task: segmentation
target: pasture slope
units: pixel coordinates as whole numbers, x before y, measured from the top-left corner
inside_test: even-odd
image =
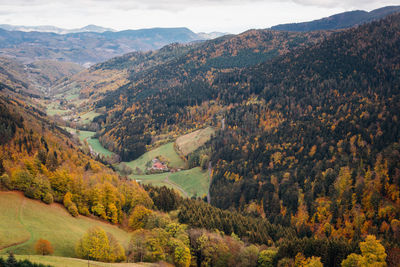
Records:
[[[88,131],[80,130],[78,131],[72,128],[68,127],[62,127],[66,130],[72,134],[77,136],[82,143],[86,140],[87,142],[93,150],[95,152],[105,157],[114,155],[114,153],[108,150],[102,146],[97,138],[93,138],[94,134],[96,133],[92,131]]]
[[[128,177],[134,179],[143,184],[151,184],[155,186],[166,186],[178,190],[182,195],[186,197],[190,197],[194,196],[201,197],[205,196],[207,194],[210,181],[208,171],[203,171],[200,167],[196,167],[188,170],[184,170],[177,172],[173,173],[169,172],[157,174],[145,175],[136,175],[134,174]]]
[[[129,162],[124,163],[131,168],[135,174],[141,174],[145,173],[146,169],[146,164],[153,159],[160,156],[168,160],[168,166],[171,168],[184,168],[185,164],[184,160],[178,155],[174,148],[174,144],[175,143],[171,142],[166,144],[147,152],[141,156],[137,159]]]
[[[0,253],[5,253],[12,250],[15,254],[24,255],[35,254],[34,247],[35,242],[41,238],[48,240],[54,246],[54,256],[73,257],[76,243],[88,229],[95,226],[99,226],[111,234],[126,248],[129,242],[130,236],[127,232],[115,226],[102,221],[83,216],[75,217],[71,216],[61,204],[55,204],[48,205],[41,202],[24,197],[22,193],[18,192],[0,192]]]
[[[197,130],[191,133],[181,136],[176,139],[176,147],[179,152],[183,155],[186,156],[193,152],[197,149],[202,146],[208,141],[211,139],[212,135],[216,134],[215,133],[215,131],[212,127],[208,127],[203,129]]]
[[[183,170],[176,172],[169,172],[154,174],[145,174],[146,170],[146,164],[156,157],[161,157],[167,160],[169,168],[183,169],[186,165],[184,158],[210,140],[215,131],[212,127],[207,127],[179,137],[175,142],[171,142],[147,152],[137,159],[130,162],[123,162],[132,169],[133,174],[128,177],[144,184],[151,184],[155,186],[165,186],[176,189],[183,197],[190,197],[194,196],[199,197],[207,196],[210,180],[208,171],[204,171],[199,167],[194,168],[187,170]]]

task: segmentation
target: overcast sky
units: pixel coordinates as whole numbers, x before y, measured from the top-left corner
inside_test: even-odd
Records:
[[[255,0],[0,0],[0,24],[27,25],[31,26],[44,25],[51,25],[63,28],[78,28],[90,24],[94,24],[119,30],[158,27],[187,27],[196,32],[208,32],[215,31],[235,33],[239,33],[251,28],[267,28],[274,25],[283,23],[307,21],[324,17],[345,11],[360,9],[367,11],[389,5],[400,5],[400,0]]]

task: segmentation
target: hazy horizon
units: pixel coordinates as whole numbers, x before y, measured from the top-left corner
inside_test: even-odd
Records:
[[[92,24],[117,30],[138,29],[160,27],[186,27],[195,32],[220,32],[239,33],[249,29],[258,28],[268,28],[277,24],[301,22],[313,20],[352,10],[364,10],[368,11],[386,6],[399,4],[397,0],[384,0],[380,1],[368,0],[335,1],[331,0],[286,0],[282,1],[272,0],[201,0],[197,1],[169,0],[150,0],[143,3],[137,0],[117,0],[113,1],[97,0],[71,0],[67,2],[60,0],[55,0],[50,2],[43,0],[16,0],[12,2],[0,0],[0,24],[6,24],[26,26],[53,26],[65,29],[76,29]]]

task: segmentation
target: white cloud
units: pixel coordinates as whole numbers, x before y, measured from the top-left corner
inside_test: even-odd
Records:
[[[250,28],[266,28],[276,24],[311,20],[354,9],[365,9],[369,10],[387,5],[394,5],[400,0],[145,0],[63,0],[0,0],[0,24],[5,23],[21,25],[52,25],[67,28],[74,28],[92,24],[119,29],[131,29],[155,27],[188,27],[196,31],[226,31],[234,33],[240,32]]]

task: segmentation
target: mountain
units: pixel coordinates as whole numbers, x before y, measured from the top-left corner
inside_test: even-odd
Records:
[[[46,25],[44,26],[26,26],[16,25],[2,24],[1,23],[0,28],[9,31],[14,31],[33,32],[31,31],[40,32],[48,32],[60,34],[74,33],[85,32],[96,32],[100,33],[108,31],[115,31],[114,29],[101,27],[102,26],[92,25],[88,25],[84,27],[75,29],[65,29],[53,26]]]
[[[217,73],[253,65],[269,60],[279,55],[300,47],[311,45],[324,39],[330,33],[293,33],[277,32],[266,30],[252,30],[237,36],[226,36],[202,43],[185,46],[168,46],[158,51],[145,54],[131,54],[94,66],[87,71],[77,74],[59,87],[53,89],[55,94],[66,87],[73,91],[77,83],[81,85],[81,98],[90,98],[89,103],[94,103],[90,108],[100,110],[110,118],[104,129],[100,134],[100,141],[108,149],[118,153],[125,160],[131,160],[140,156],[144,151],[145,145],[149,145],[151,139],[149,133],[155,131],[157,135],[166,130],[165,138],[174,135],[174,131],[179,131],[174,124],[175,120],[169,121],[169,116],[176,113],[177,105],[187,104],[192,105],[194,101],[200,102],[218,97],[214,94],[204,94]],[[131,118],[131,105],[144,105],[146,110],[154,115],[144,117],[139,113],[141,109],[135,111],[135,119],[145,124],[138,127],[126,127],[125,123]],[[121,105],[125,108],[126,112],[115,114],[112,111]],[[188,131],[196,126],[187,124],[181,131]],[[160,100],[160,94],[165,94],[166,99]],[[135,135],[128,131],[138,131]],[[168,125],[174,127],[167,131]],[[189,85],[191,92],[186,92]],[[163,124],[168,117],[167,125]],[[195,96],[201,97],[196,100]]]
[[[42,65],[23,65],[8,58],[3,60],[1,72],[0,109],[0,189],[7,191],[17,190],[36,201],[28,201],[19,193],[1,193],[0,248],[33,253],[33,244],[44,236],[55,243],[57,255],[79,257],[85,260],[129,261],[167,262],[176,266],[256,266],[261,265],[296,266],[398,266],[400,239],[400,112],[400,13],[350,29],[332,32],[288,32],[265,30],[252,30],[236,36],[230,35],[204,42],[168,45],[157,51],[130,53],[93,66],[58,83],[51,99],[34,101],[20,92],[31,88],[30,80],[26,77],[25,66],[48,72]],[[100,157],[94,159],[86,141],[80,142],[45,114],[35,103],[57,102],[58,96],[69,109],[86,109],[92,118],[88,119],[98,130],[96,135],[104,145],[128,160],[137,157],[153,146],[203,128],[212,130],[211,138],[181,157],[189,165],[204,169],[211,177],[208,200],[183,198],[176,192],[165,187],[141,186],[134,181],[114,173],[112,164],[104,165]],[[98,228],[83,232],[87,228],[83,215],[120,226],[126,233],[110,226],[119,238]],[[50,204],[57,201],[56,209],[50,209],[37,201]],[[71,90],[79,100],[70,107]],[[88,133],[74,130],[82,139]],[[162,174],[164,181],[169,182],[169,173]],[[53,230],[62,219],[67,222]],[[14,201],[21,205],[8,205]]]
[[[206,40],[211,39],[213,39],[224,36],[225,35],[229,35],[229,33],[225,32],[210,32],[208,33],[204,32],[200,32],[196,34],[201,37],[201,38]]]
[[[144,266],[133,262],[148,262],[145,266],[163,266],[167,263],[176,266],[202,266],[206,263],[240,266],[245,266],[250,250],[252,265],[256,265],[260,252],[269,253],[278,259],[276,248],[266,251],[266,246],[260,243],[272,244],[283,239],[288,240],[288,233],[294,234],[294,230],[274,225],[261,218],[247,217],[233,211],[224,211],[193,199],[183,199],[173,191],[166,188],[143,187],[134,181],[121,177],[108,166],[93,158],[91,153],[75,138],[49,118],[27,97],[10,88],[13,94],[0,89],[0,264],[5,266],[3,258],[4,252],[10,252],[8,263],[14,252],[17,258],[42,263],[49,263],[55,266],[72,266],[86,264],[102,266],[111,262],[129,262],[129,266]],[[177,216],[183,208],[190,213],[197,209],[196,214],[212,215],[220,223],[202,228],[181,216]],[[38,248],[40,243],[47,243],[46,248],[40,250],[40,257]],[[346,255],[353,251],[346,247],[341,250]],[[34,266],[25,261],[16,266]],[[43,252],[57,256],[42,256]],[[215,253],[208,253],[211,249]]]
[[[52,86],[50,90],[52,95],[67,95],[68,92],[75,91],[78,87],[81,98],[86,98],[97,99],[102,94],[108,91],[116,90],[118,88],[129,82],[130,73],[140,72],[160,64],[173,60],[173,59],[182,55],[197,46],[199,44],[183,44],[173,43],[160,49],[146,52],[134,52],[126,54],[122,56],[113,58],[105,62],[94,65],[87,69],[59,81]],[[68,103],[72,104],[73,100]]]
[[[319,238],[340,239],[356,242],[368,235],[374,234],[385,241],[388,250],[399,244],[397,228],[400,211],[400,164],[400,133],[398,125],[400,94],[399,64],[400,46],[400,15],[396,14],[358,27],[333,33],[295,33],[268,31],[250,31],[237,36],[226,36],[199,44],[179,57],[130,74],[125,85],[99,95],[95,107],[102,114],[93,120],[100,125],[99,138],[104,146],[118,153],[126,160],[138,157],[155,142],[167,137],[173,138],[191,130],[211,126],[217,131],[214,137],[202,147],[188,155],[186,159],[195,166],[209,166],[212,177],[210,188],[210,198],[213,205],[223,209],[238,210],[244,213],[265,218],[276,224],[295,228],[298,236]],[[301,246],[301,241],[294,241],[286,248],[295,255],[291,246]],[[116,60],[115,65],[124,63]],[[204,221],[198,225],[208,225]],[[329,266],[339,266],[336,262]]]
[[[0,29],[0,56],[13,58],[25,63],[29,63],[40,60],[50,60],[72,62],[82,65],[88,66],[98,62],[104,61],[113,57],[134,51],[144,51],[153,50],[174,42],[186,43],[195,41],[201,38],[187,28],[151,28],[153,29],[130,30],[115,32],[108,31],[100,33],[98,32],[84,32],[65,34],[61,34],[41,32],[33,32],[11,31]],[[88,31],[94,27],[89,26]]]
[[[329,17],[316,20],[310,22],[296,23],[282,24],[271,27],[271,29],[275,30],[290,31],[296,31],[300,32],[322,30],[334,30],[348,28],[352,27],[356,25],[360,25],[371,21],[380,19],[386,16],[400,11],[400,6],[389,6],[381,8],[368,12],[359,10],[341,13]]]
[[[111,28],[107,28],[91,24],[84,27],[76,29],[68,30],[67,29],[67,33],[71,33],[88,32],[94,32],[101,33],[109,31],[112,32],[113,32],[117,31]]]
[[[49,87],[58,80],[66,76],[70,76],[79,72],[82,71],[83,67],[74,63],[51,61],[37,61],[26,65],[12,59],[0,57],[0,83],[4,89],[21,94],[25,94],[37,97],[42,96],[47,93]]]

